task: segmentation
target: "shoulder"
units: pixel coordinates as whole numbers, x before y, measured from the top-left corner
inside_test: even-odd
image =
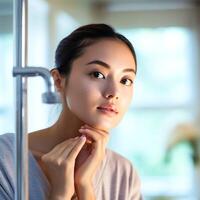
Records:
[[[9,133],[7,134],[0,135],[0,186],[1,184],[0,191],[0,198],[3,199],[13,199],[14,197],[14,185],[15,179],[14,181],[15,173],[15,154],[14,156],[15,150],[15,134]]]
[[[122,168],[131,170],[133,167],[132,163],[126,158],[120,154],[112,150],[107,148],[106,151],[107,158],[108,160],[108,164],[116,167],[118,168]]]
[[[11,162],[11,161],[14,162],[15,143],[15,134],[11,133],[5,133],[7,134],[0,135],[0,164],[2,166],[7,164]]]
[[[4,166],[10,167],[10,165],[14,166],[14,158],[15,154],[14,156],[15,150],[15,134],[11,133],[5,133],[7,134],[0,135],[0,161],[1,169],[3,165]]]
[[[126,158],[120,154],[110,149],[106,149],[107,161],[107,167],[108,167],[110,172],[117,175],[118,176],[124,179],[127,179],[127,181],[136,182],[134,183],[139,182],[139,178],[138,174],[131,161]]]
[[[11,144],[15,141],[15,134],[13,133],[7,133],[0,135],[0,141],[2,145],[2,142],[6,142],[5,143],[10,145]]]
[[[0,155],[1,158],[3,154],[4,156],[9,153],[14,153],[15,145],[15,134],[11,133],[5,133],[7,134],[0,135],[0,149],[1,155],[0,153],[1,157]]]

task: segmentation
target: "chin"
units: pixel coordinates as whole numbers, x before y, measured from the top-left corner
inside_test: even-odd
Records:
[[[101,125],[98,124],[93,126],[94,128],[108,132],[113,128],[109,126]]]
[[[102,130],[108,132],[113,128],[116,127],[116,124],[108,123],[103,122],[105,123],[90,122],[89,123],[88,121],[88,125],[89,125],[97,129]]]
[[[117,126],[119,122],[119,119],[115,119],[111,120],[105,118],[101,119],[96,116],[90,116],[90,115],[86,117],[86,115],[84,116],[80,116],[78,117],[83,123],[95,128],[101,130],[108,132],[113,128]]]

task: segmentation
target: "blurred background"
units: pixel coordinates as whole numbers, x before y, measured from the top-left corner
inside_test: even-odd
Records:
[[[106,23],[111,25],[119,32],[125,35],[134,45],[138,59],[138,74],[135,82],[134,97],[129,111],[119,126],[113,129],[109,147],[131,160],[140,175],[142,183],[142,192],[145,200],[200,200],[200,108],[199,104],[200,88],[200,1],[186,0],[86,0],[29,0],[28,11],[28,66],[41,66],[49,69],[54,66],[54,52],[59,41],[80,25],[91,23]],[[13,0],[0,0],[0,122],[0,134],[8,132],[15,132],[15,80],[12,76],[14,39],[13,20]],[[41,95],[45,90],[44,81],[40,78],[28,78],[28,102],[27,106],[28,114],[28,132],[44,128],[52,124],[58,117],[60,110],[60,105],[48,105],[42,103]]]

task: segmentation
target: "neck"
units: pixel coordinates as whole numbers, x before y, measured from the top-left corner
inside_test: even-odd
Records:
[[[84,123],[80,120],[73,114],[69,111],[63,110],[60,115],[58,119],[54,125],[49,128],[50,132],[50,136],[54,139],[53,140],[59,143],[70,138],[76,137],[81,135],[78,130]]]
[[[29,134],[29,145],[30,149],[43,153],[46,153],[53,149],[56,145],[70,138],[75,138],[73,137],[81,136],[80,132],[78,131],[81,126],[85,124],[84,123],[68,110],[63,110],[60,115],[57,121],[50,127],[46,129],[42,130],[39,131],[35,133]]]

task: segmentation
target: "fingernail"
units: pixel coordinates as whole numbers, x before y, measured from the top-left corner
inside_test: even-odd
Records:
[[[82,140],[86,140],[86,138],[83,134],[80,138]]]

